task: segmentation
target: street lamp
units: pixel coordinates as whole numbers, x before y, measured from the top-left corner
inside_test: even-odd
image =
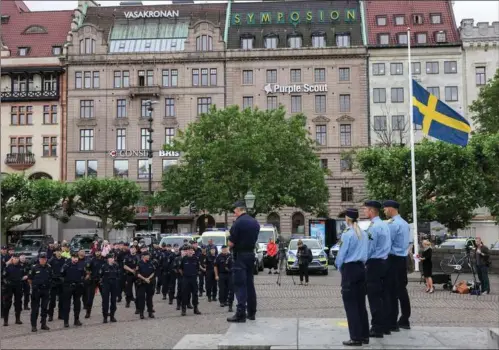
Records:
[[[250,189],[245,196],[244,198],[246,207],[250,212],[254,207],[256,197],[255,196],[252,192]]]
[[[149,126],[148,131],[149,137],[147,141],[149,145],[148,150],[148,189],[149,193],[150,201],[152,200],[152,160],[153,156],[152,145],[153,141],[152,136],[153,131],[152,125],[153,127],[153,120],[152,113],[154,110],[153,105],[159,102],[155,101],[149,100],[145,101],[147,108],[148,112],[148,118]],[[151,202],[149,202],[148,213],[148,231],[151,232],[152,230],[152,215],[153,207],[151,206]]]

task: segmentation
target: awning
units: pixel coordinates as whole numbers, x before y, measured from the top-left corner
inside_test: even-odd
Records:
[[[22,66],[18,67],[2,67],[1,73],[2,75],[6,74],[19,73],[17,74],[28,73],[51,72],[63,72],[64,68],[60,66]]]

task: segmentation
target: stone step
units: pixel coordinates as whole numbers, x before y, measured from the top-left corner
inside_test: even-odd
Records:
[[[488,339],[488,348],[491,349],[499,349],[499,328],[491,328],[490,330],[489,328]]]
[[[216,349],[221,341],[226,338],[224,334],[190,334],[185,336],[172,348],[175,349],[195,350],[200,349]]]

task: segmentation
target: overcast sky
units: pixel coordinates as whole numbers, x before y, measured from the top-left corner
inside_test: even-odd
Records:
[[[458,26],[463,18],[473,18],[477,24],[477,22],[488,22],[499,21],[499,1],[455,1],[454,9],[456,20]],[[24,1],[32,11],[63,10],[75,9],[77,6],[77,0],[59,1],[42,0],[38,1]],[[114,6],[119,5],[120,1],[96,1],[103,6]],[[142,1],[144,5],[159,4],[167,4],[171,2],[167,1],[161,1]],[[208,1],[196,1],[199,2],[210,2]]]

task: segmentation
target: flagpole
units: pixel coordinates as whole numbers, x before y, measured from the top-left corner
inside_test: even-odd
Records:
[[[408,65],[409,87],[409,108],[410,106],[409,114],[410,118],[409,122],[410,128],[410,136],[411,158],[412,198],[413,222],[414,253],[417,255],[419,252],[418,236],[417,213],[417,204],[416,181],[415,158],[414,126],[413,109],[413,90],[412,77],[411,54],[411,30],[408,26],[407,31],[408,53]],[[419,264],[415,262],[415,271],[419,271]]]

